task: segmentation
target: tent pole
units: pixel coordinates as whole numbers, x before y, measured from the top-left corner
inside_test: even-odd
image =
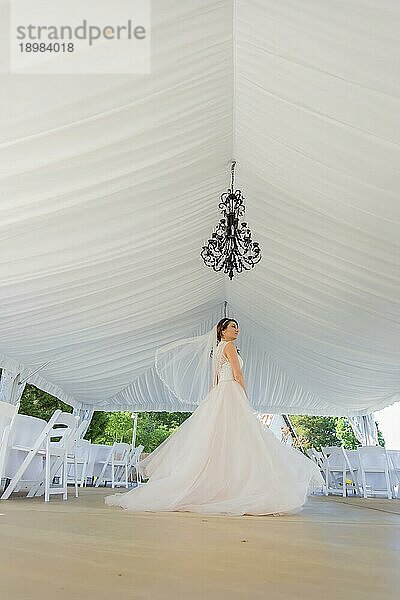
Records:
[[[301,444],[294,427],[291,421],[289,416],[285,414],[282,414],[282,417],[291,434],[293,440],[296,441],[299,449],[304,452],[304,449]]]
[[[133,424],[132,439],[132,444],[131,442],[132,448],[135,448],[136,440],[137,422],[138,414],[136,413],[132,413]]]

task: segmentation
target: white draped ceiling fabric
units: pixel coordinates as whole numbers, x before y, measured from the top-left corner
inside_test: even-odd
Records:
[[[0,342],[0,366],[9,372],[26,374],[46,365],[28,380],[76,407],[83,405],[106,410],[189,410],[165,390],[153,371],[155,348],[178,338],[206,331],[223,315],[224,300],[228,301],[228,314],[240,320],[241,346],[253,408],[264,413],[299,413],[354,416],[380,409],[400,399],[399,223],[400,105],[399,56],[400,6],[397,1],[325,0],[152,0],[152,71],[150,75],[1,75],[1,97]],[[198,253],[219,219],[218,201],[229,182],[230,159],[237,159],[237,183],[246,198],[248,223],[264,254],[261,263],[252,271],[230,280],[204,267]]]

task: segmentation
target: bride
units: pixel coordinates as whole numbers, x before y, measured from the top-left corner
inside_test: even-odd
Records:
[[[148,483],[123,494],[108,496],[105,500],[108,506],[118,506],[131,511],[187,511],[200,513],[242,515],[261,515],[293,513],[300,510],[313,486],[324,485],[318,466],[297,450],[281,444],[272,432],[263,428],[250,406],[242,371],[243,363],[234,343],[239,333],[237,320],[225,318],[208,335],[177,342],[161,349],[156,355],[156,371],[166,386],[179,398],[192,404],[205,387],[208,371],[212,371],[213,385],[198,407],[181,426],[141,463],[141,470],[149,479]]]

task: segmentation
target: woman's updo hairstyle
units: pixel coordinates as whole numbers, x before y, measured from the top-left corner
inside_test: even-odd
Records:
[[[218,322],[217,327],[217,342],[218,344],[221,340],[223,331],[228,327],[228,325],[232,322],[236,323],[237,326],[239,326],[237,321],[235,319],[229,318],[223,318]]]

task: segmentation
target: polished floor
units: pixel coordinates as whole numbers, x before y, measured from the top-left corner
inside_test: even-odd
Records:
[[[28,500],[20,497],[0,502],[0,600],[108,600],[112,599],[141,600],[247,600],[330,599],[373,600],[398,598],[400,593],[400,501],[312,497],[300,514],[282,517],[239,517],[205,516],[187,513],[128,513],[104,506],[103,499],[109,491],[88,488],[76,499],[72,497],[66,502],[54,497],[47,505],[40,499]]]

